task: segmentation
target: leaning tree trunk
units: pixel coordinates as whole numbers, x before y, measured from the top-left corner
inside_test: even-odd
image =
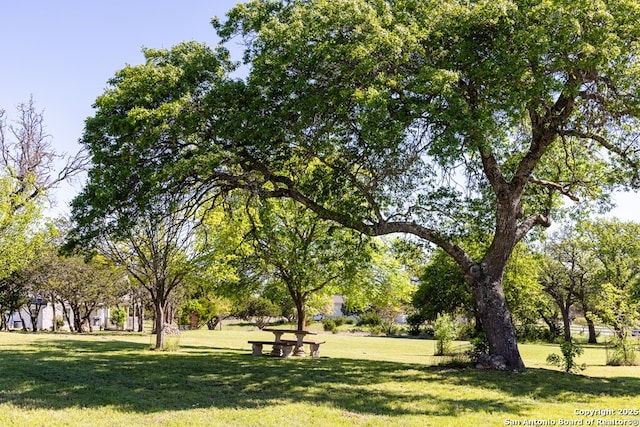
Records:
[[[28,330],[21,311],[19,308],[18,313],[18,315],[22,324],[22,328],[24,332],[28,332]]]
[[[502,276],[494,277],[486,274],[472,282],[472,287],[478,311],[488,342],[490,355],[503,357],[507,367],[514,369],[525,368],[518,349],[515,330],[510,311],[507,305],[502,285]]]
[[[69,310],[66,306],[63,300],[61,303],[63,310],[63,314],[66,319],[68,325],[71,332],[74,332],[74,327],[70,317]]]

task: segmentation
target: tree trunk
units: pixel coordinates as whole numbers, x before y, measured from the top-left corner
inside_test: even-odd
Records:
[[[138,320],[138,332],[144,332],[144,306],[142,302],[143,301],[140,301],[137,306]]]
[[[571,328],[570,330],[571,325],[570,312],[569,307],[564,306],[560,306],[561,308],[561,313],[563,322],[564,334],[564,340],[567,341],[571,341]]]
[[[590,318],[586,316],[585,317],[587,323],[589,336],[588,343],[591,344],[597,344],[597,338],[595,326],[594,321]]]
[[[67,323],[69,326],[71,332],[74,332],[73,324],[72,323],[69,314],[69,312],[63,300],[61,303],[63,310],[64,317],[66,318]]]
[[[493,278],[486,274],[475,280],[472,287],[478,310],[478,314],[482,322],[483,328],[489,344],[489,351],[491,356],[500,356],[504,358],[508,368],[517,369],[525,368],[519,352],[512,318],[505,299],[502,284],[501,278]]]
[[[28,332],[26,325],[26,323],[24,321],[23,314],[22,316],[22,312],[19,308],[18,313],[18,315],[22,324],[22,328],[24,332]]]
[[[87,323],[89,328],[89,332],[92,333],[93,331],[93,324],[92,320],[91,315],[92,312],[94,307],[92,306],[90,310],[88,306],[85,302],[84,304],[85,308],[85,313],[86,313],[84,317],[83,323],[85,322]]]
[[[70,304],[74,319],[74,327],[76,331],[76,332],[80,333],[84,332],[82,322],[82,317],[80,312],[80,308],[79,306],[74,304]]]
[[[213,318],[208,320],[207,322],[207,326],[208,330],[215,330],[219,323],[221,327],[220,329],[222,329],[222,318],[221,316],[217,316]]]
[[[171,302],[167,302],[163,305],[165,306],[164,322],[170,324],[172,324],[174,316],[174,312],[172,303]]]
[[[156,300],[154,303],[155,314],[154,321],[154,326],[156,337],[156,341],[154,349],[159,350],[164,350],[165,344],[165,332],[164,328],[165,318],[165,305],[163,301]]]
[[[52,327],[52,331],[55,332],[57,331],[57,313],[55,303],[55,298],[53,294],[52,294],[50,300],[51,298],[52,308],[52,320],[53,318]]]
[[[305,330],[306,324],[306,311],[304,303],[300,304],[296,303],[297,307],[297,330],[301,331]]]
[[[544,313],[540,311],[539,314],[547,326],[548,326],[551,336],[555,338],[559,336],[560,334],[559,328],[555,319],[544,315]]]
[[[31,325],[32,332],[37,332],[37,326],[38,314],[38,310],[35,311],[36,314],[34,315],[35,314],[30,311],[30,315]]]

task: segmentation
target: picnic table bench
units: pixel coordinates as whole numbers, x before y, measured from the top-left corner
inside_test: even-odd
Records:
[[[303,346],[308,344],[311,357],[319,357],[319,349],[321,344],[325,343],[325,341],[319,340],[315,340],[306,338],[307,335],[316,335],[316,333],[311,331],[303,331],[288,329],[264,328],[263,331],[274,333],[274,341],[262,340],[253,340],[247,341],[252,344],[253,356],[263,355],[262,350],[264,345],[272,345],[271,355],[279,357],[288,357],[292,355],[302,357],[307,356]],[[297,337],[294,339],[283,339],[282,334],[293,334]]]

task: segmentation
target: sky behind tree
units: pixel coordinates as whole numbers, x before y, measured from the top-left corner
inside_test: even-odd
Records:
[[[52,143],[58,152],[75,153],[81,148],[78,141],[82,134],[85,119],[93,114],[92,104],[107,86],[108,79],[127,64],[135,65],[143,61],[142,47],[169,48],[181,42],[194,40],[215,46],[219,40],[210,22],[213,16],[221,17],[239,1],[235,0],[115,0],[103,1],[69,0],[56,2],[46,0],[4,1],[0,7],[0,39],[2,43],[2,65],[0,69],[0,108],[6,110],[10,122],[16,118],[16,106],[32,97],[39,112],[44,109],[44,121],[47,132],[52,138]],[[58,201],[55,212],[68,213],[67,204],[81,188],[82,181],[62,187],[54,196]]]
[[[57,2],[45,0],[5,1],[0,8],[0,37],[3,49],[2,65],[0,69],[0,107],[6,110],[10,120],[15,118],[15,107],[33,96],[37,110],[44,110],[44,121],[57,152],[76,153],[80,148],[78,141],[82,134],[85,119],[93,113],[92,104],[107,86],[108,79],[127,64],[135,65],[143,61],[142,47],[169,48],[181,42],[194,40],[214,46],[219,41],[210,23],[212,16],[221,17],[239,1],[235,0],[112,0],[106,1],[68,0]],[[623,220],[640,221],[640,194],[632,193],[615,197],[619,206],[612,214]],[[56,212],[64,214],[69,212],[67,204],[81,188],[82,182],[62,187],[55,195],[57,202]],[[232,50],[235,59],[240,59],[240,47],[226,46]]]

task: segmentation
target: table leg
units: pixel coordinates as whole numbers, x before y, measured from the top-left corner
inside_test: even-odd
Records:
[[[294,356],[303,357],[307,356],[306,355],[303,343],[305,334],[300,334],[296,333],[297,341],[294,352]]]
[[[271,353],[270,353],[272,356],[281,357],[283,356],[283,349],[281,343],[280,345],[282,333],[280,332],[274,332],[275,337],[274,342],[274,344]]]
[[[262,355],[262,351],[263,345],[261,344],[253,343],[252,346],[253,353],[251,353],[255,356],[260,356]]]

